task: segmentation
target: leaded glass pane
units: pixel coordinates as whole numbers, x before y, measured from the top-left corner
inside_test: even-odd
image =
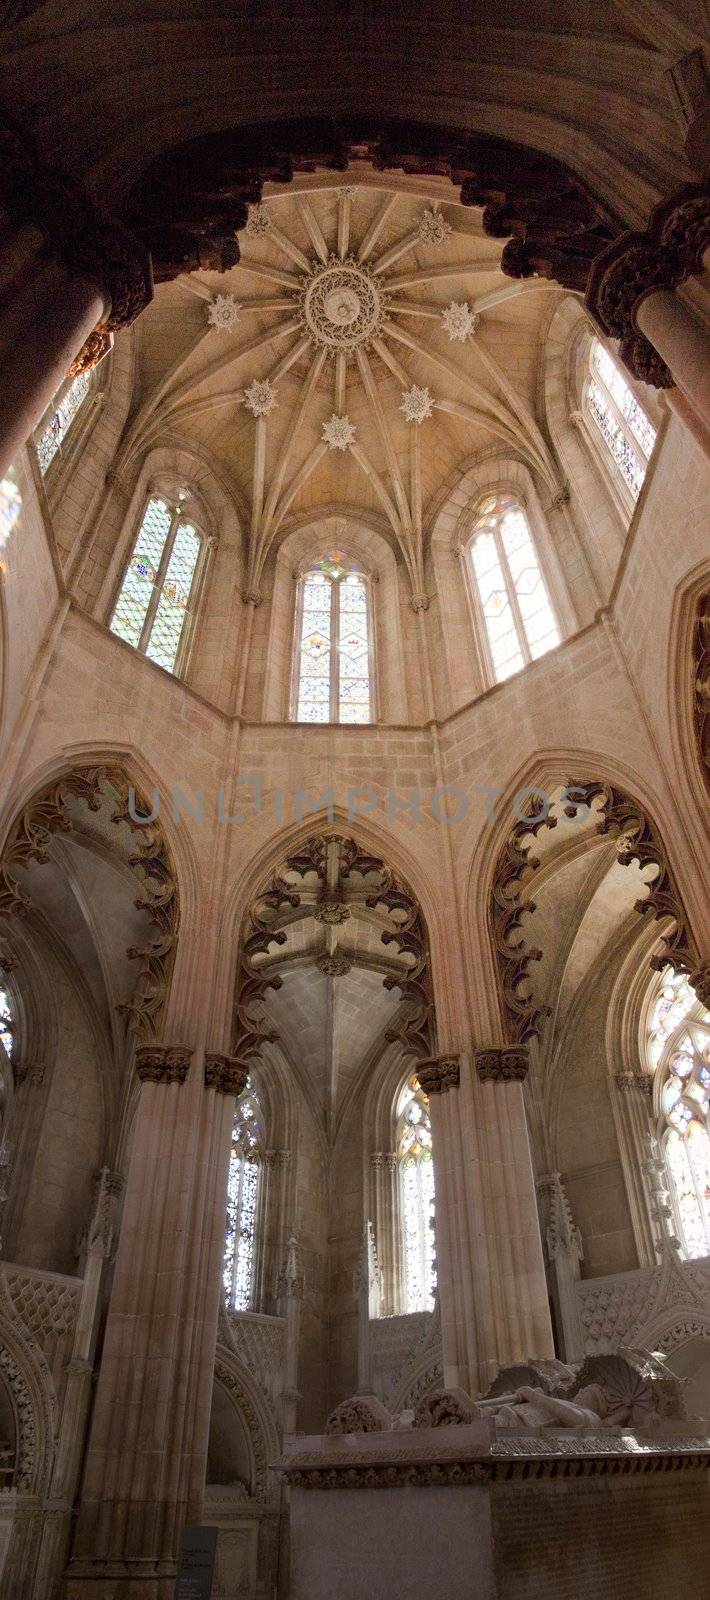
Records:
[[[186,618],[188,605],[200,548],[200,539],[195,527],[182,522],[177,529],[146,653],[148,657],[169,671],[173,670]]]
[[[632,431],[646,458],[650,457],[656,438],[656,431],[626,382],[622,374],[609,354],[599,342],[595,340],[592,353],[592,364],[607,390],[611,394],[623,416],[628,422]]]
[[[501,535],[531,656],[535,660],[560,642],[559,633],[524,513],[520,509],[504,514],[501,520]]]
[[[415,1078],[410,1080],[401,1101],[398,1134],[401,1221],[404,1259],[405,1309],[406,1313],[433,1309],[436,1289],[436,1269],[434,1223],[435,1193],[431,1130],[427,1099]]]
[[[303,586],[301,633],[299,648],[299,675],[296,720],[311,723],[326,723],[330,721],[330,702],[332,661],[331,579],[321,572],[314,572],[306,576]]]
[[[520,669],[525,663],[520,647],[514,618],[493,532],[483,532],[473,541],[472,556],[479,595],[485,621],[496,681],[501,681]]]
[[[338,584],[339,625],[339,722],[344,723],[368,724],[370,717],[369,645],[368,630],[368,602],[366,585],[362,578],[352,574]]]
[[[710,1255],[710,1011],[700,1012],[697,998],[685,975],[672,973],[668,968],[653,1008],[646,1046],[649,1062],[662,1073],[659,1136],[663,1143],[669,1184],[682,1248],[688,1259]]]
[[[37,442],[36,448],[41,474],[45,474],[60,448],[79,409],[89,392],[91,385],[91,375],[89,371],[76,376],[65,392]]]
[[[172,518],[170,510],[162,499],[154,498],[149,501],[123,583],[110,625],[110,630],[135,648],[139,646],[147,612],[149,607]]]
[[[9,1057],[12,1053],[13,1043],[13,1031],[12,1014],[8,996],[5,990],[0,989],[0,1041]]]
[[[22,504],[20,492],[15,479],[14,469],[10,467],[7,471],[5,478],[0,481],[0,553],[5,546],[20,515]]]
[[[639,454],[635,451],[617,420],[614,412],[601,388],[592,380],[588,387],[587,398],[590,413],[634,498],[638,498],[644,480],[646,468]]]
[[[228,1180],[227,1212],[223,1280],[228,1307],[235,1310],[249,1310],[252,1304],[255,1251],[255,1234],[260,1175],[260,1153],[262,1133],[260,1108],[248,1079],[246,1088],[237,1105],[233,1127]]]

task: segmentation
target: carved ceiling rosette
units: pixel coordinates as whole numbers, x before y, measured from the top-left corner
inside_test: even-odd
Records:
[[[136,908],[145,912],[158,931],[158,936],[143,947],[128,947],[128,958],[141,962],[134,997],[129,1005],[117,1008],[127,1017],[127,1027],[139,1037],[152,1037],[169,987],[179,923],[179,906],[177,884],[160,822],[138,822],[129,812],[129,784],[122,769],[107,764],[74,769],[32,799],[16,821],[0,857],[0,915],[27,915],[34,907],[13,872],[32,863],[47,864],[52,860],[51,843],[54,834],[72,832],[73,823],[66,806],[70,797],[82,801],[93,814],[100,811],[108,790],[117,800],[110,820],[115,825],[126,823],[133,831],[136,847],[128,856],[127,863],[139,877],[142,895],[134,901]],[[136,801],[141,813],[149,816],[149,807],[136,791]]]

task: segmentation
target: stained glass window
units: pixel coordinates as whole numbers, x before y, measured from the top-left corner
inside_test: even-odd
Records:
[[[677,1232],[687,1258],[710,1256],[710,1012],[703,1011],[684,974],[673,974],[669,967],[664,976],[652,1013],[646,1046],[649,1063],[661,1076],[659,1137],[664,1153]]]
[[[6,991],[0,988],[0,1041],[9,1057],[12,1053],[13,1043],[13,1021],[9,998]]]
[[[237,1103],[232,1133],[228,1182],[226,1231],[223,1278],[227,1307],[234,1310],[249,1310],[252,1304],[254,1281],[256,1218],[260,1183],[263,1130],[261,1111],[250,1077]]]
[[[60,395],[42,432],[36,442],[36,449],[41,473],[44,476],[62,445],[75,418],[91,389],[91,372],[85,372],[76,376]]]
[[[638,499],[656,437],[656,431],[613,359],[596,338],[591,345],[589,375],[585,390],[585,400],[588,412],[633,499]]]
[[[305,574],[301,586],[297,642],[295,720],[312,723],[366,724],[372,720],[369,597],[367,580],[335,552],[325,558],[319,566]]]
[[[415,1076],[408,1081],[400,1098],[397,1140],[400,1210],[403,1248],[405,1313],[433,1309],[436,1289],[436,1268],[434,1227],[435,1193],[431,1129],[427,1097],[421,1089]]]
[[[184,516],[180,505],[176,508],[160,496],[149,500],[110,623],[111,631],[169,671],[173,672],[187,620],[201,546],[201,538],[195,526]]]
[[[502,681],[558,644],[560,636],[523,507],[515,498],[502,495],[490,497],[480,506],[470,545],[473,574],[484,619],[495,681]]]
[[[13,467],[7,469],[6,475],[0,482],[0,554],[6,544],[19,518],[22,507],[22,502]]]

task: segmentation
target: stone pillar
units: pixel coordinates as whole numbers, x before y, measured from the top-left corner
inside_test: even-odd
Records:
[[[551,1357],[554,1351],[533,1174],[521,1086],[528,1068],[526,1048],[477,1051],[473,1070],[450,1057],[420,1064],[416,1073],[430,1100],[436,1187],[436,1228],[439,1296],[441,1312],[445,1387],[461,1387],[474,1394],[486,1390],[500,1365],[532,1356]]]
[[[298,1386],[298,1375],[301,1309],[304,1285],[304,1280],[297,1240],[292,1236],[288,1242],[285,1261],[278,1280],[278,1293],[279,1311],[285,1322],[285,1336],[283,1378],[283,1386],[280,1397],[282,1434],[294,1433],[296,1429],[297,1408],[300,1397]]]
[[[0,355],[4,379],[0,396],[0,478],[32,431],[66,375],[93,367],[111,347],[114,331],[130,324],[152,297],[152,277],[149,254],[123,226],[100,218],[87,194],[77,184],[41,164],[30,141],[0,111]]]
[[[703,186],[689,185],[654,210],[646,232],[624,234],[597,257],[591,271],[586,295],[588,307],[605,332],[621,341],[620,354],[636,378],[662,388],[678,385],[702,428],[710,428],[710,335],[699,318],[680,299],[675,291],[691,276],[702,274],[705,254],[710,244],[710,195]]]
[[[581,1234],[573,1222],[568,1200],[558,1171],[546,1175],[538,1180],[537,1189],[548,1196],[548,1217],[546,1233],[547,1252],[552,1282],[552,1296],[556,1314],[561,1358],[568,1362],[580,1361],[584,1354],[584,1338],[579,1299],[576,1286],[580,1278],[580,1264],[583,1258]]]
[[[192,1056],[191,1049],[160,1044],[137,1049],[136,1064],[141,1086],[125,1202],[73,1552],[66,1579],[66,1600],[113,1600],[119,1591],[138,1600],[172,1600],[177,1554],[184,1523],[199,1520],[205,1477],[222,1266],[226,1180],[235,1099],[246,1083],[247,1069],[238,1061],[222,1055]]]
[[[659,1253],[659,1243],[655,1209],[654,1193],[645,1164],[648,1140],[653,1130],[652,1108],[653,1076],[647,1072],[621,1071],[614,1075],[615,1092],[612,1090],[612,1107],[622,1159],[628,1200],[640,1266],[655,1266]]]

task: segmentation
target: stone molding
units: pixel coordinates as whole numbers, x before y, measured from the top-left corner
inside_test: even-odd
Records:
[[[176,1083],[180,1085],[186,1081],[193,1049],[180,1046],[153,1044],[136,1049],[136,1071],[141,1083],[168,1084]]]
[[[526,1078],[529,1065],[529,1054],[526,1046],[514,1048],[496,1048],[476,1051],[474,1059],[479,1080],[483,1083],[499,1083],[522,1082]]]
[[[602,251],[592,265],[586,296],[587,307],[607,334],[621,340],[620,354],[634,376],[657,387],[671,387],[674,381],[669,369],[637,327],[637,311],[647,296],[661,290],[672,290],[703,270],[703,256],[710,244],[710,193],[702,186],[688,185],[654,209],[646,231],[625,233]]]
[[[318,1490],[487,1485],[500,1480],[608,1476],[671,1473],[682,1471],[707,1472],[710,1456],[705,1440],[697,1438],[681,1444],[676,1439],[659,1436],[640,1454],[630,1454],[624,1441],[612,1436],[545,1439],[534,1436],[500,1441],[493,1448],[493,1457],[468,1460],[421,1459],[417,1461],[356,1461],[351,1457],[341,1464],[329,1464],[314,1456],[312,1461],[282,1459],[276,1464],[280,1479],[294,1488]]]
[[[95,281],[110,300],[109,312],[97,335],[91,334],[73,366],[86,371],[106,354],[107,340],[113,331],[130,325],[153,297],[153,281],[150,257],[147,248],[123,223],[101,217],[85,190],[78,183],[40,161],[33,140],[13,122],[4,110],[0,110],[0,206],[18,227],[33,223],[45,234],[49,249],[62,261],[72,276],[83,276]]]
[[[416,1069],[416,1077],[423,1092],[428,1096],[444,1093],[453,1088],[458,1088],[460,1083],[460,1063],[458,1057],[439,1057],[419,1062]]]
[[[239,1096],[245,1088],[248,1076],[248,1066],[235,1057],[214,1053],[206,1053],[205,1057],[204,1078],[205,1088],[213,1088],[221,1094]]]

